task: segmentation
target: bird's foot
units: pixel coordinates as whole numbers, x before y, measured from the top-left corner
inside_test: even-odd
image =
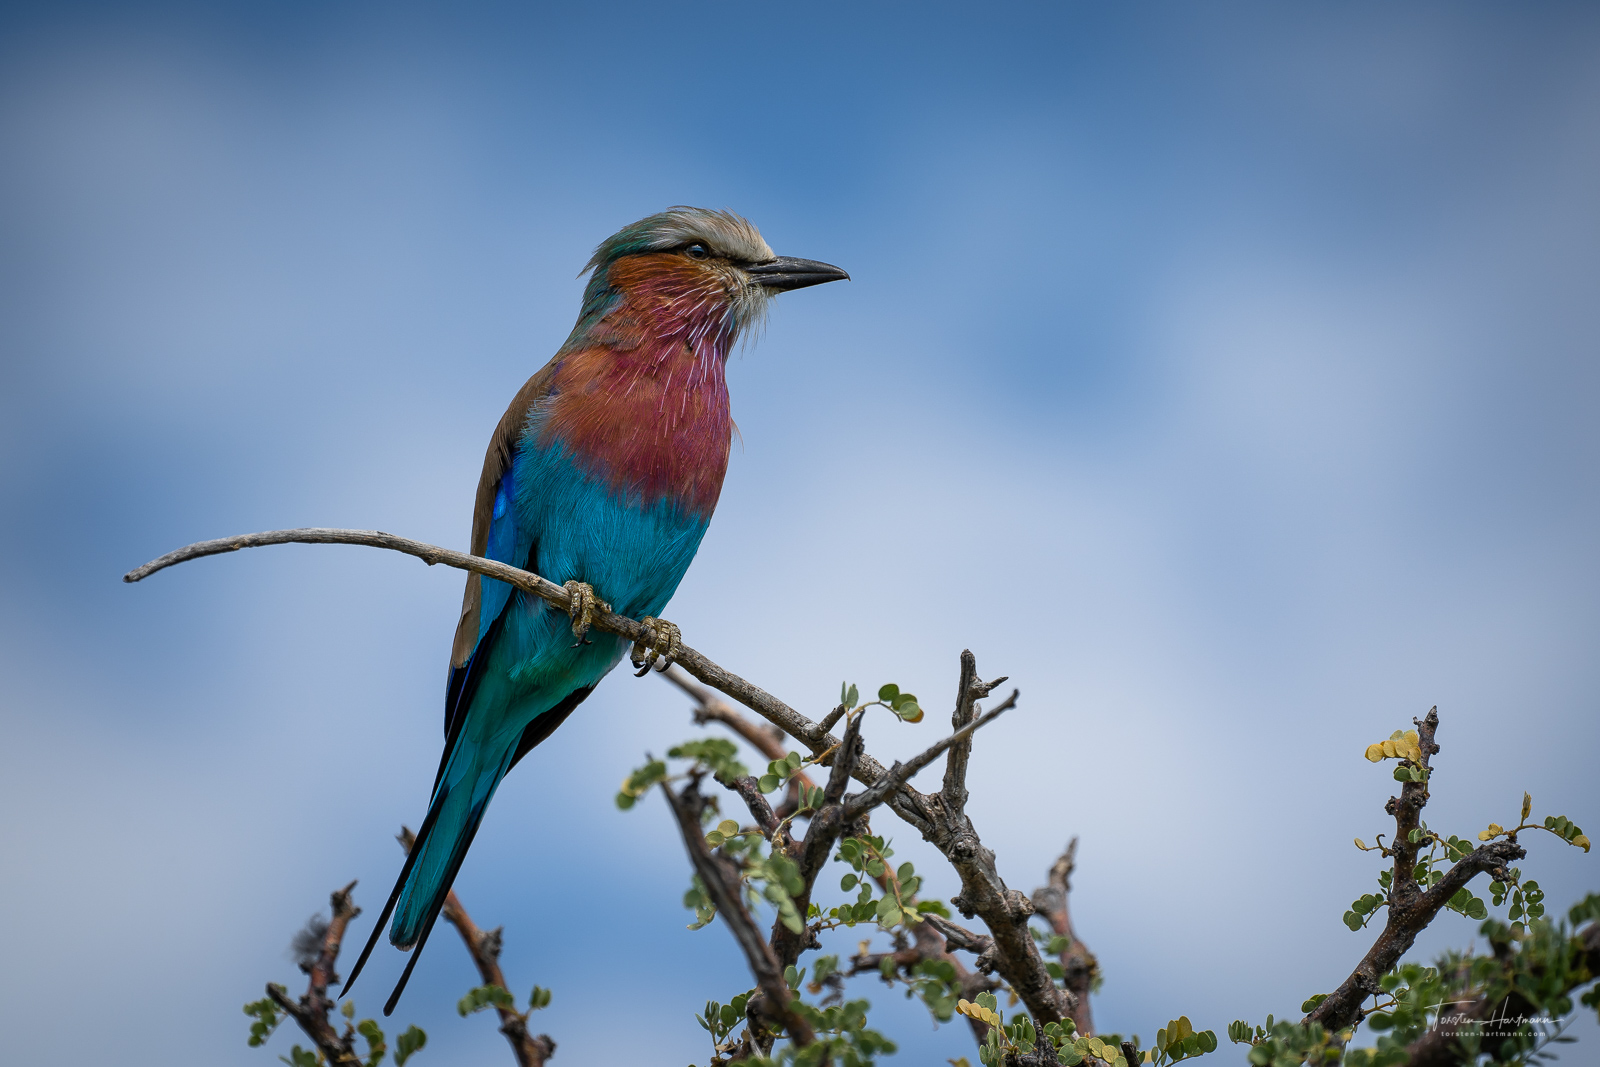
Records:
[[[568,613],[572,621],[572,631],[577,640],[572,647],[591,644],[586,635],[592,626],[595,610],[610,611],[610,606],[599,599],[592,586],[584,582],[572,580],[563,584],[569,595]]]
[[[675,661],[682,648],[680,627],[672,623],[647,616],[641,622],[646,631],[640,640],[634,643],[630,658],[637,677],[642,677],[655,665],[660,672],[665,672]]]

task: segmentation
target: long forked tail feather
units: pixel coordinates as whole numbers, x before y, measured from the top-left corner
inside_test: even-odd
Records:
[[[386,1006],[385,1015],[390,1014],[404,988],[446,900],[467,851],[476,834],[490,799],[510,767],[546,738],[594,688],[587,685],[576,690],[528,725],[508,757],[487,765],[476,760],[484,754],[457,744],[453,736],[446,750],[435,783],[435,795],[391,893],[353,969],[340,992],[341,998],[349,991],[370,956],[383,929],[398,908],[401,912],[390,939],[399,946],[402,929],[411,935],[412,956]],[[452,787],[446,782],[447,774],[467,803],[464,812],[460,803],[450,806]],[[469,802],[479,781],[486,781],[489,789],[474,803]],[[442,858],[437,852],[440,844],[451,846]],[[424,885],[408,887],[414,877]],[[424,910],[414,906],[416,901],[426,901]],[[416,869],[426,856],[425,871]],[[449,810],[450,816],[440,825],[441,816]]]
[[[447,783],[441,784],[413,844],[393,890],[341,995],[348,991],[367,960],[387,922],[393,917],[390,942],[413,953],[383,1012],[389,1016],[404,989],[443,906],[505,768],[505,760],[489,769],[468,765],[465,781],[458,781],[454,789]]]
[[[339,993],[341,999],[347,994],[367,962],[381,933],[386,926],[416,862],[418,854],[417,844],[432,832],[440,810],[439,805],[431,805],[419,830],[412,848],[408,854],[391,894],[375,924],[367,942]]]
[[[449,896],[455,878],[481,823],[490,798],[486,797],[470,807],[465,824],[450,845],[447,861],[438,880],[429,887],[425,910],[420,913],[421,921],[411,948],[411,956],[384,1007],[384,1015],[389,1016],[393,1011],[408,982],[413,969]],[[412,850],[412,856],[422,853],[426,845],[432,845],[437,838],[437,825],[426,843],[420,835]],[[418,886],[412,886],[406,896],[423,891]],[[408,901],[401,901],[402,912]]]

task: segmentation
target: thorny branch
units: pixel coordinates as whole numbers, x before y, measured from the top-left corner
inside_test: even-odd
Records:
[[[962,880],[962,893],[951,900],[967,917],[980,917],[995,937],[995,969],[1015,989],[1039,1024],[1065,1019],[1073,998],[1055,987],[1026,925],[1034,907],[1024,894],[1006,887],[995,866],[993,853],[984,847],[964,809],[966,768],[971,746],[957,744],[947,765],[944,788],[937,794],[924,794],[902,783],[886,798],[887,806],[918,830],[951,862]],[[162,569],[192,559],[266,545],[291,543],[364,545],[410,554],[431,565],[439,563],[500,580],[565,610],[570,599],[566,589],[538,575],[502,563],[381,532],[316,528],[250,534],[192,544],[130,571],[123,580],[134,583]],[[818,755],[841,743],[826,728],[757,686],[731,673],[685,644],[677,661],[694,678],[753,710]],[[964,652],[953,725],[960,730],[976,712],[976,703],[1003,681],[979,682],[972,653]],[[642,623],[605,610],[596,610],[592,628],[637,642],[648,636]],[[855,760],[851,777],[871,788],[891,772],[869,754],[861,753]]]
[[[1050,869],[1047,885],[1035,890],[1032,899],[1036,911],[1046,919],[1055,934],[1066,939],[1067,943],[1059,955],[1066,990],[1076,998],[1076,1003],[1068,1012],[1080,1035],[1091,1036],[1095,1033],[1089,995],[1098,966],[1094,956],[1074,931],[1071,923],[1068,901],[1078,839],[1074,837]]]
[[[1014,691],[1010,698],[996,708],[980,717],[970,719],[952,734],[942,739],[904,764],[896,761],[887,773],[863,793],[849,801],[846,811],[847,821],[852,821],[882,803],[918,772],[947,750],[962,748],[970,749],[971,735],[978,729],[988,724],[1015,705],[1018,694]]]
[[[791,775],[788,801],[775,813],[751,777],[725,784],[743,798],[762,833],[800,866],[805,891],[794,900],[803,916],[817,875],[839,835],[861,829],[871,808],[884,803],[937,847],[960,875],[962,891],[950,901],[967,917],[980,917],[991,933],[982,935],[931,914],[915,925],[913,946],[899,940],[893,953],[858,955],[849,973],[881,968],[887,958],[908,975],[921,960],[949,960],[969,997],[1006,979],[1039,1025],[1071,1018],[1082,1036],[1094,1033],[1087,995],[1096,971],[1096,960],[1073,930],[1067,906],[1076,845],[1074,838],[1031,900],[1006,886],[965,811],[973,732],[1016,704],[1017,692],[985,715],[977,705],[1006,679],[981,682],[971,651],[963,652],[951,734],[906,764],[886,768],[860,747],[858,715],[848,719],[843,741],[829,733],[848,709],[841,705],[816,722],[685,645],[676,658],[685,673],[761,715],[771,725],[759,727],[674,669],[667,678],[696,701],[696,723],[720,722],[772,760],[783,759],[785,733],[831,769],[822,809],[813,813],[806,838],[794,842],[784,821],[796,814],[800,787],[815,788],[805,775]],[[1408,781],[1385,808],[1397,821],[1386,928],[1351,975],[1305,1018],[1337,1031],[1361,1020],[1361,1001],[1379,990],[1378,977],[1392,969],[1451,896],[1480,872],[1506,877],[1506,864],[1526,854],[1514,837],[1481,846],[1457,862],[1432,887],[1419,886],[1414,872],[1424,836],[1411,840],[1426,802],[1438,720],[1436,708],[1418,726],[1422,781]],[[744,951],[761,993],[748,1008],[752,1023],[771,1021],[786,1030],[798,1046],[816,1040],[808,1023],[793,1011],[783,969],[817,941],[814,926],[797,935],[776,922],[770,942],[762,938],[743,902],[741,875],[729,859],[712,854],[702,835],[699,777],[693,775],[680,796],[662,785],[698,875]],[[569,591],[537,575],[502,563],[375,531],[300,528],[194,543],[125,574],[130,583],[186,560],[275,543],[352,544],[388,549],[493,578],[565,611]],[[333,895],[334,914],[311,972],[310,989],[296,1004],[280,986],[269,985],[268,994],[308,1034],[331,1065],[356,1064],[349,1033],[341,1037],[328,1022],[327,988],[347,923],[357,912],[346,888]],[[459,930],[487,984],[505,986],[498,965],[499,931],[478,931],[452,892],[444,914]],[[540,1067],[554,1050],[548,1036],[529,1037],[523,1016],[501,1009],[502,1028],[522,1065]],[[1027,927],[1036,909],[1066,944],[1059,957],[1066,989],[1056,988]],[[1409,1049],[1414,1066],[1461,1063],[1454,1040],[1437,1025]],[[603,609],[596,612],[592,629],[636,642],[648,635],[643,624]],[[1492,1004],[1484,993],[1458,1013],[1456,1019],[1512,1014],[1524,1008],[1515,992]],[[941,789],[924,795],[907,782],[940,754],[948,755]],[[1600,924],[1593,924],[1581,934],[1587,968],[1600,970]],[[949,950],[975,951],[977,974],[967,970]],[[776,1035],[766,1029],[753,1039],[765,1054]],[[868,787],[858,796],[843,793],[850,777]],[[1132,1063],[1137,1051],[1124,1042],[1123,1053]],[[981,1041],[984,1025],[973,1023]]]
[[[450,890],[442,914],[458,931],[485,985],[510,990],[498,961],[502,946],[502,928],[484,932],[473,922],[455,892]],[[520,1067],[542,1067],[555,1051],[556,1044],[548,1034],[532,1035],[528,1032],[526,1016],[507,1005],[495,1004],[501,1023],[500,1031],[506,1036]],[[415,836],[409,828],[403,827],[397,839],[408,854],[415,843]]]
[[[1038,1025],[1062,1021],[1073,1005],[1071,995],[1056,987],[1027,925],[1034,908],[1028,897],[1007,887],[997,871],[993,852],[984,847],[965,809],[967,765],[971,754],[969,741],[950,747],[942,790],[925,796],[904,785],[891,807],[914,824],[921,819],[924,837],[937,847],[959,874],[963,888],[950,902],[966,917],[981,917],[993,937],[993,967],[1025,1003]],[[984,683],[978,677],[973,653],[963,650],[953,725],[959,730],[980,721],[977,703],[1006,679]],[[997,711],[1012,706],[1017,696],[1015,690]],[[913,809],[909,816],[901,806]]]
[[[1478,874],[1488,872],[1506,879],[1506,865],[1527,855],[1514,837],[1482,845],[1456,862],[1432,888],[1423,891],[1416,880],[1415,871],[1422,842],[1411,840],[1411,831],[1419,829],[1422,810],[1428,799],[1432,757],[1441,750],[1434,740],[1439,722],[1436,706],[1423,719],[1413,720],[1418,730],[1419,764],[1405,759],[1401,764],[1420,766],[1424,780],[1404,782],[1399,798],[1390,797],[1385,809],[1396,821],[1394,864],[1386,926],[1365,956],[1341,985],[1306,1016],[1304,1022],[1318,1022],[1334,1032],[1354,1025],[1363,1017],[1361,1002],[1380,991],[1379,978],[1392,969],[1455,892]]]
[[[308,991],[297,1001],[291,1001],[284,986],[268,982],[266,989],[268,997],[296,1022],[331,1066],[340,1067],[362,1063],[353,1048],[354,1030],[341,1035],[328,1019],[335,1002],[328,996],[328,986],[338,981],[335,966],[348,925],[362,910],[352,902],[351,893],[357,883],[353,882],[330,895],[331,917],[315,956],[301,966],[309,973]]]
[[[841,833],[867,834],[866,818],[871,806],[882,801],[888,790],[881,790],[868,802],[844,793],[855,760],[862,750],[861,714],[850,718],[840,745],[832,755],[830,773],[820,808],[812,813],[805,837],[797,842],[786,834],[775,833],[776,825],[753,777],[747,776],[724,785],[740,794],[773,846],[795,861],[804,887],[792,898],[798,914],[807,914],[815,883]],[[857,954],[847,976],[873,971],[881,974],[882,959],[893,957],[895,969],[910,978],[919,962],[941,960],[951,965],[963,996],[969,999],[1001,985],[987,973],[975,973],[953,954],[941,929],[947,925],[961,940],[960,946],[980,953],[979,971],[992,970],[992,954],[981,955],[993,945],[993,939],[972,933],[931,914],[911,928],[913,944],[888,954]],[[797,933],[775,920],[770,941],[780,967],[795,964],[803,950],[819,947],[819,921]],[[908,763],[902,781],[1005,709],[1005,705],[946,738]],[[725,704],[716,718],[742,736],[755,727]],[[976,1040],[982,1041],[988,1026],[969,1017]],[[881,889],[885,886],[887,874],[876,877]],[[908,896],[903,903],[914,906],[916,898]],[[709,720],[696,711],[697,723]]]

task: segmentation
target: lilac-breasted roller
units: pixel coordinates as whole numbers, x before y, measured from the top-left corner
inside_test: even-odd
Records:
[[[407,982],[498,784],[526,753],[550,735],[621,659],[626,642],[612,634],[588,634],[588,617],[601,596],[615,612],[652,624],[664,668],[677,642],[677,628],[657,619],[694,557],[721,491],[733,432],[724,363],[742,332],[758,322],[774,294],[849,277],[829,264],[774,255],[753,224],[728,212],[678,207],[631,224],[600,245],[585,270],[590,274],[577,325],[554,357],[519,390],[491,438],[476,495],[471,552],[565,583],[573,598],[572,618],[498,580],[469,575],[453,649],[445,700],[445,746],[427,812],[395,887],[345,987],[354,982],[391,913],[390,941],[414,952],[384,1010],[389,1015]]]

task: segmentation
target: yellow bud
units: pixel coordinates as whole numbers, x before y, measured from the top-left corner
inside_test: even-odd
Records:
[[[1374,743],[1368,746],[1365,751],[1365,755],[1368,760],[1374,762],[1381,761],[1384,755],[1381,744]]]
[[[1418,732],[1414,730],[1408,730],[1401,735],[1403,739],[1410,742],[1412,746],[1417,746],[1420,742],[1420,738]]]
[[[1521,821],[1526,821],[1531,813],[1531,794],[1525,792],[1521,812]]]
[[[1357,837],[1354,840],[1355,846],[1364,851],[1368,850],[1368,847],[1361,838]]]
[[[1494,823],[1490,823],[1488,829],[1493,834],[1498,834],[1504,832],[1502,827],[1498,824]]]
[[[1478,838],[1481,841],[1487,841],[1494,836],[1492,833],[1487,830],[1479,833]]]
[[[1577,847],[1581,847],[1586,853],[1590,851],[1591,847],[1590,841],[1586,835],[1580,834],[1571,841],[1571,844]]]

